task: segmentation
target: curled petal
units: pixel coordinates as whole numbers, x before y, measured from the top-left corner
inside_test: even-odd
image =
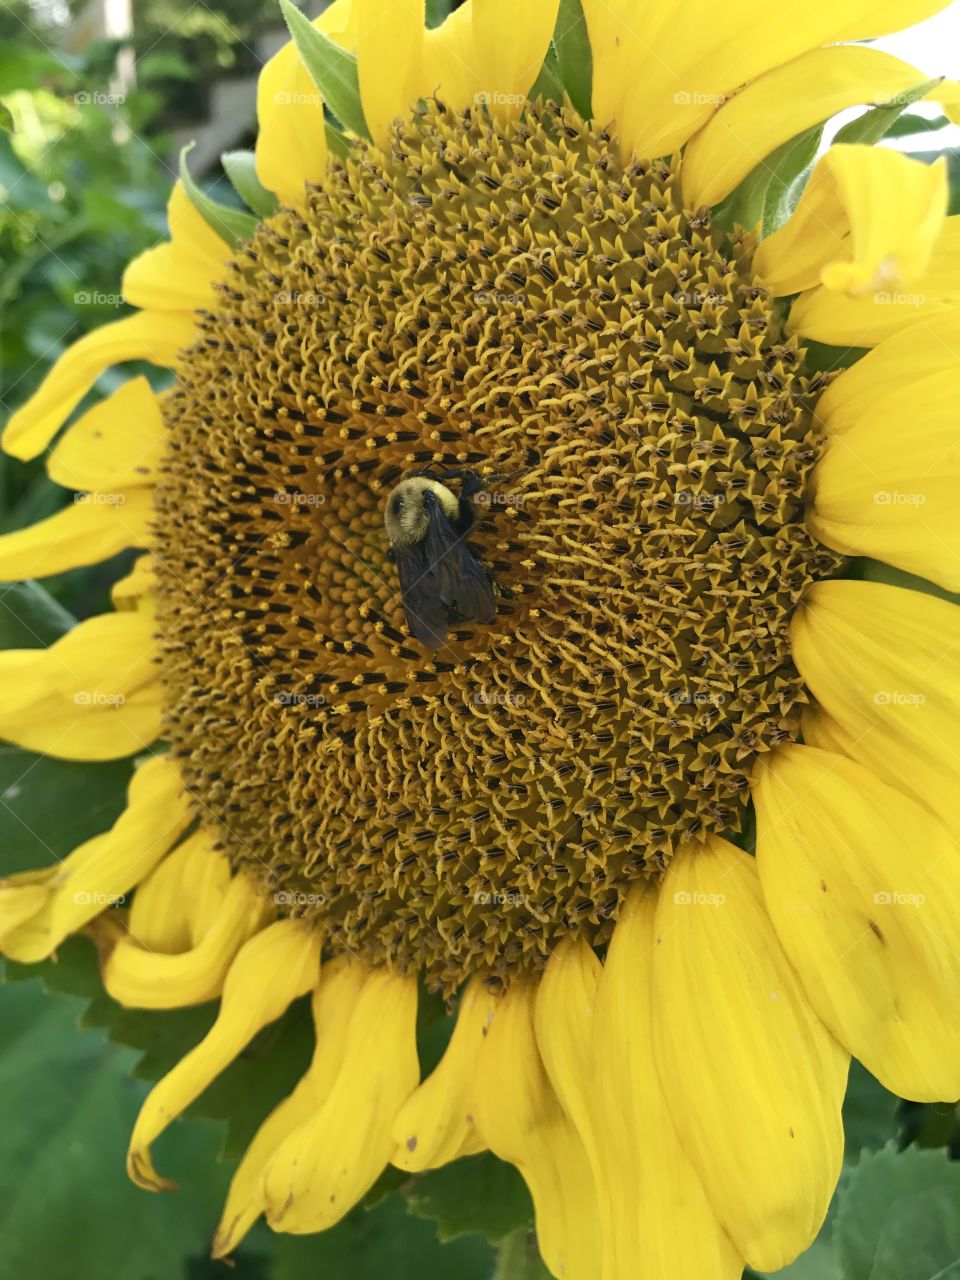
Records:
[[[0,891],[7,900],[7,912],[15,910],[16,895],[34,908],[30,915],[2,936],[2,951],[22,963],[34,963],[50,955],[66,938],[121,899],[157,866],[191,819],[178,769],[164,756],[154,756],[135,772],[129,786],[127,806],[110,831],[86,841],[54,868],[10,877],[0,883]]]
[[[215,1023],[203,1040],[155,1085],[144,1102],[134,1127],[127,1156],[127,1173],[136,1184],[148,1190],[169,1190],[175,1185],[155,1173],[149,1147],[195,1099],[229,1065],[263,1027],[279,1018],[293,1001],[311,990],[316,984],[320,958],[320,938],[316,932],[288,919],[272,924],[246,942],[234,960],[224,984],[220,1009]]]
[[[413,1093],[400,1110],[392,1131],[397,1148],[391,1158],[394,1166],[413,1172],[440,1166],[477,1148],[478,1142],[471,1110],[471,1096],[478,1052],[496,1005],[496,998],[488,992],[481,978],[474,978],[462,996],[456,1024],[449,1044],[437,1068]]]

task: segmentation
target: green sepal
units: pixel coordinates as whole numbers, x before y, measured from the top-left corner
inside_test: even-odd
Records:
[[[301,58],[329,110],[345,128],[357,136],[366,139],[370,137],[361,102],[356,56],[342,49],[314,27],[307,17],[288,0],[279,0],[282,14]]]
[[[906,109],[921,99],[943,82],[944,77],[940,77],[921,82],[897,95],[888,103],[872,107],[838,131],[832,143],[871,145],[883,139]]]
[[[558,57],[555,45],[551,41],[544,63],[536,80],[529,92],[528,96],[530,100],[541,99],[545,101],[563,102],[564,90]]]
[[[762,236],[769,235],[783,225],[794,209],[808,177],[821,142],[823,125],[816,125],[782,144],[760,163],[713,211],[714,220],[721,228],[730,229],[737,225],[749,228],[760,226]]]
[[[254,152],[247,150],[234,150],[221,154],[221,163],[236,192],[248,207],[262,219],[270,216],[279,208],[277,198],[262,185],[257,177]]]
[[[260,220],[252,214],[218,204],[197,185],[190,174],[185,158],[195,145],[192,141],[181,149],[179,160],[179,175],[189,200],[215,233],[233,249],[237,248],[241,241],[251,238]]]
[[[10,133],[16,133],[16,128],[14,118],[8,107],[4,103],[0,102],[0,129]]]
[[[584,120],[590,120],[592,116],[592,85],[593,71],[592,52],[581,0],[560,0],[553,41],[560,72],[560,79],[574,107]]]
[[[327,147],[330,154],[341,160],[347,160],[351,147],[350,140],[337,126],[332,120],[328,119],[325,122],[325,132]]]

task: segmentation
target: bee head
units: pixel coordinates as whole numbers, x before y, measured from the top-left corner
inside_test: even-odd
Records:
[[[426,537],[430,519],[425,500],[427,492],[434,495],[450,521],[456,521],[460,515],[460,502],[454,493],[439,481],[426,476],[414,476],[400,481],[389,494],[384,511],[384,523],[391,547],[395,550],[416,545]]]

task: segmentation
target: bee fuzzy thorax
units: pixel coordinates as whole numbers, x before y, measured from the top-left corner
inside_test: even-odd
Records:
[[[430,516],[425,496],[428,492],[434,495],[447,519],[456,525],[461,519],[461,502],[450,489],[438,480],[424,476],[413,476],[402,481],[394,487],[387,500],[384,512],[384,523],[389,541],[394,551],[403,547],[410,547],[424,540],[428,532]]]

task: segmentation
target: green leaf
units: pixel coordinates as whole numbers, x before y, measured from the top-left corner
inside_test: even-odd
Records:
[[[361,103],[356,56],[345,51],[314,27],[307,17],[288,0],[280,0],[281,11],[302,60],[327,105],[338,121],[358,137],[371,138]]]
[[[0,129],[10,133],[16,133],[15,121],[8,107],[4,103],[0,102]]]
[[[125,806],[127,788],[132,770],[131,762],[87,763],[67,762],[35,754],[4,744],[0,748],[0,868],[4,874],[50,865],[91,837],[109,829]]]
[[[63,1280],[102,1280],[113,1275],[128,1280],[181,1280],[186,1259],[207,1249],[225,1189],[227,1172],[215,1162],[216,1136],[208,1126],[176,1125],[157,1143],[161,1163],[174,1166],[184,1175],[178,1195],[152,1196],[132,1186],[124,1170],[125,1151],[133,1123],[146,1090],[129,1077],[131,1054],[105,1043],[103,1036],[77,1034],[75,999],[46,996],[36,982],[0,988],[0,1011],[4,1028],[0,1067],[0,1094],[3,1098],[3,1123],[0,1127],[0,1181],[5,1188],[0,1207],[0,1230],[4,1240],[2,1270],[4,1277],[50,1276]]]
[[[922,82],[894,96],[889,103],[872,107],[838,131],[833,143],[871,145],[884,138],[905,110],[941,84],[944,76]]]
[[[236,249],[241,241],[249,238],[254,234],[259,220],[251,214],[224,206],[216,202],[197,185],[190,174],[185,158],[195,145],[192,141],[181,149],[179,161],[179,174],[188,198],[207,223],[231,248]]]
[[[45,648],[72,628],[76,620],[39,583],[29,581],[0,585],[0,649],[23,648]]]
[[[592,52],[581,0],[560,0],[553,40],[559,65],[562,83],[578,113],[587,121],[592,118],[592,81],[593,73]]]
[[[889,1141],[897,1138],[899,1126],[897,1115],[899,1099],[884,1088],[855,1058],[851,1063],[850,1074],[843,1109],[846,1159],[856,1159],[864,1149],[875,1150],[884,1147]]]
[[[749,1271],[745,1273],[745,1280],[755,1276],[762,1277],[762,1280],[844,1280],[839,1261],[830,1242],[821,1235],[813,1244],[790,1265],[774,1273],[756,1273]]]
[[[500,1161],[487,1152],[459,1160],[411,1179],[402,1189],[411,1213],[435,1223],[438,1239],[447,1242],[467,1233],[481,1233],[491,1244],[498,1244],[518,1230],[526,1231],[533,1221],[532,1202],[522,1177],[512,1166]]]
[[[960,1165],[949,1161],[944,1152],[920,1150],[912,1147],[898,1153],[892,1145],[880,1151],[864,1155],[843,1181],[833,1239],[842,1263],[844,1280],[955,1280],[960,1274]]]
[[[467,1238],[443,1245],[437,1242],[429,1226],[404,1214],[402,1201],[394,1194],[372,1210],[355,1209],[340,1224],[318,1235],[304,1237],[278,1236],[274,1238],[273,1259],[270,1280],[406,1280],[414,1277],[419,1280],[488,1280],[493,1267],[489,1247],[477,1237]]]
[[[550,1275],[539,1256],[534,1235],[531,1231],[525,1229],[516,1232],[503,1242],[498,1253],[496,1269],[492,1280],[550,1280]]]
[[[722,227],[731,229],[736,225],[752,228],[761,223],[763,235],[770,234],[787,220],[801,194],[820,143],[823,125],[817,125],[797,135],[780,146],[764,159],[714,211],[714,220]]]
[[[919,134],[936,132],[949,126],[951,122],[942,114],[932,118],[920,115],[914,112],[907,111],[893,122],[885,135],[887,139],[899,138]]]
[[[248,207],[262,218],[268,217],[278,209],[278,202],[275,196],[264,188],[257,177],[254,152],[245,150],[236,150],[221,154],[221,163],[235,190]]]

